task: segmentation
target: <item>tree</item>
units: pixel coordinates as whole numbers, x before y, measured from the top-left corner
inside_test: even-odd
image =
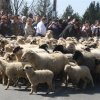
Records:
[[[65,11],[62,17],[63,19],[67,19],[69,15],[70,16],[71,16],[79,20],[80,22],[82,19],[79,15],[78,13],[74,13],[74,11],[72,7],[70,6],[72,5],[68,5],[68,6]]]
[[[11,0],[11,4],[13,13],[16,15],[18,15],[19,11],[23,8],[24,2],[24,0]]]
[[[26,2],[21,12],[22,15],[27,16],[28,16],[29,7],[27,6],[27,2]]]
[[[72,16],[73,14],[73,10],[71,6],[72,5],[68,5],[68,6],[65,11],[62,17],[64,19],[68,18],[68,16]]]
[[[50,14],[52,11],[52,6],[50,0],[36,0],[38,1],[34,1],[32,5],[33,6],[29,8],[31,8],[32,12],[34,12],[35,15],[43,16],[47,16],[50,15]],[[53,14],[51,14],[51,15],[52,15]]]
[[[97,4],[94,0],[93,2],[91,2],[89,6],[85,12],[83,16],[83,21],[88,20],[92,25],[95,21],[96,20],[100,19],[100,5],[97,1]]]
[[[72,16],[77,19],[81,22],[82,22],[82,17],[80,17],[80,15],[78,13],[74,13]]]

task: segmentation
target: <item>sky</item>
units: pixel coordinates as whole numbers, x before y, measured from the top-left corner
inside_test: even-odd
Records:
[[[65,10],[68,5],[71,5],[74,11],[74,12],[78,12],[80,16],[82,16],[89,5],[92,1],[100,2],[100,0],[57,0],[57,11],[59,16],[61,16]],[[31,0],[25,0],[29,3],[30,3],[33,1]],[[54,0],[51,0],[51,4],[53,1]]]

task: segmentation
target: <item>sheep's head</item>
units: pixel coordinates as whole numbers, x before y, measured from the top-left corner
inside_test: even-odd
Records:
[[[32,44],[37,44],[37,42],[36,38],[33,38],[31,42],[29,43]]]
[[[52,30],[48,30],[45,37],[49,39],[52,38],[53,38],[53,31]]]
[[[83,55],[80,51],[76,50],[73,56],[73,60],[74,60],[80,65],[81,64],[83,59]]]
[[[28,51],[24,53],[21,58],[21,61],[25,62],[29,62],[32,58],[32,52],[30,51]]]
[[[13,54],[9,54],[6,56],[6,60],[9,61],[15,61],[16,59],[16,58],[15,54],[11,53]]]
[[[53,51],[54,52],[55,51],[59,51],[63,52],[64,48],[64,46],[62,45],[55,45],[55,47]]]
[[[22,50],[23,48],[19,46],[17,46],[17,47],[13,49],[13,53],[16,54],[22,54]]]
[[[69,43],[68,47],[66,47],[70,50],[75,50],[75,44],[73,43]]]
[[[17,42],[21,44],[25,44],[25,37],[21,36],[17,36]]]
[[[33,69],[33,71],[34,71],[32,66],[28,64],[24,66],[24,71],[27,72],[31,73]]]

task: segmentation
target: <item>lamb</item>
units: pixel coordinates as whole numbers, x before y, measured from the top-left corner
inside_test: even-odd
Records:
[[[49,89],[47,93],[47,95],[52,88],[53,91],[53,87],[52,83],[54,82],[52,82],[54,75],[52,71],[48,70],[38,70],[34,71],[33,69],[34,68],[30,66],[32,65],[25,65],[24,69],[26,73],[28,79],[31,84],[31,90],[30,94],[32,94],[34,91],[37,92],[36,89],[37,85],[40,83],[47,83],[47,84],[49,87]]]
[[[24,61],[28,62],[32,65],[35,65],[36,67],[36,69],[48,69],[54,72],[54,74],[58,74],[64,70],[64,66],[69,62],[66,56],[65,56],[61,53],[54,53],[50,54],[46,53],[37,53],[33,51],[27,51],[26,53],[25,51],[21,58],[23,62]]]
[[[6,91],[9,87],[9,85],[11,81],[12,81],[16,82],[19,77],[27,78],[26,77],[26,75],[24,71],[23,72],[24,65],[27,63],[21,62],[10,62],[10,63],[4,60],[0,60],[0,66],[2,70],[1,69],[3,76],[5,75],[8,77],[8,81]],[[3,79],[4,79],[4,78],[3,77]]]
[[[72,82],[76,83],[76,85],[79,83],[80,79],[84,81],[83,89],[85,89],[88,82],[91,82],[93,87],[94,87],[94,84],[93,79],[91,75],[90,71],[88,67],[83,65],[84,66],[80,65],[82,66],[75,65],[67,64],[64,69],[65,73],[67,73],[68,77],[70,78]]]
[[[5,70],[6,70],[5,66],[2,66],[2,62],[6,61],[2,58],[4,57],[0,58],[0,74],[2,78],[2,84],[5,85],[6,81],[6,77]]]

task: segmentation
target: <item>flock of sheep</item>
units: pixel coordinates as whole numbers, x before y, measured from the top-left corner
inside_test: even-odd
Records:
[[[53,83],[57,82],[54,80],[58,79],[67,86],[68,86],[70,82],[76,89],[79,85],[82,80],[81,88],[85,89],[89,83],[92,87],[96,86],[94,84],[95,77],[98,77],[100,73],[100,54],[99,52],[100,48],[100,44],[99,40],[95,37],[89,37],[88,39],[84,38],[80,38],[79,40],[73,37],[69,37],[65,39],[61,38],[57,40],[53,38],[52,33],[51,31],[48,31],[45,37],[32,37],[30,36],[26,37],[20,36],[14,37],[16,36],[9,37],[7,38],[1,37],[0,42],[0,81],[3,85],[7,85],[6,90],[11,86],[19,86],[20,88],[19,84],[20,78],[24,79],[28,82],[25,83],[26,87],[25,89],[29,88],[31,85],[31,89],[30,94],[34,93],[32,92],[37,92],[37,88],[40,83],[47,83],[48,87],[48,89],[47,94],[51,91],[55,91],[55,86]]]

